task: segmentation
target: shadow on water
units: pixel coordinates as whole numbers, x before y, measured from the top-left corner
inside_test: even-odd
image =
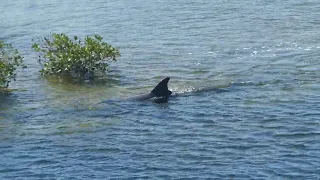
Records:
[[[100,76],[96,78],[92,79],[81,80],[74,78],[67,77],[61,76],[50,76],[42,78],[41,83],[39,90],[46,98],[44,99],[46,103],[50,106],[56,106],[61,109],[62,108],[68,108],[68,106],[80,106],[85,105],[87,106],[108,98],[116,96],[119,92],[121,88],[121,76],[111,74],[106,76]]]
[[[75,87],[82,87],[80,86],[86,87],[90,87],[95,86],[109,88],[120,84],[119,76],[115,75],[101,76],[94,78],[79,79],[68,76],[59,76],[51,75],[45,77],[46,82],[51,86],[55,88],[66,90],[71,91],[69,90],[74,90]]]
[[[91,133],[101,131],[105,131],[110,128],[113,129],[117,129],[122,127],[126,127],[130,124],[135,123],[142,115],[149,114],[146,116],[150,116],[149,112],[150,113],[168,106],[165,104],[157,104],[147,101],[132,101],[112,100],[108,100],[104,102],[92,105],[91,107],[69,107],[68,109],[60,110],[54,110],[58,116],[55,116],[55,122],[51,128],[54,135],[74,134],[83,133]],[[55,114],[53,111],[51,114]],[[121,125],[126,124],[123,126]]]
[[[17,98],[16,98],[14,93],[12,93],[16,90],[14,89],[0,89],[0,114],[1,116],[1,113],[5,113],[2,111],[4,111],[13,107],[17,102]]]

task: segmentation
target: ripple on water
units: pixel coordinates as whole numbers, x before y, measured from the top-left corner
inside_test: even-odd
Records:
[[[20,1],[1,1],[6,11],[1,10],[0,38],[20,49],[29,68],[19,71],[16,81],[11,82],[10,88],[18,89],[4,95],[0,93],[0,179],[104,179],[108,178],[123,179],[177,179],[320,179],[319,118],[319,71],[319,3],[287,1],[268,2],[230,1],[219,3],[212,1],[191,2],[181,1],[101,1],[78,1],[76,7],[72,1]],[[40,76],[37,58],[30,48],[30,40],[47,35],[51,32],[63,32],[81,37],[93,34],[101,34],[107,42],[120,48],[122,55],[119,60],[109,66],[108,78],[92,82],[70,82],[55,78],[44,78]],[[155,104],[151,102],[135,102],[121,101],[128,97],[149,91],[165,76],[171,76],[169,88],[175,92],[167,104]]]

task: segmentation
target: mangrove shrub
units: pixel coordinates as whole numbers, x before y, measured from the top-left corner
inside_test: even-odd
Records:
[[[118,50],[107,43],[102,41],[104,39],[98,35],[91,37],[88,36],[81,40],[76,36],[69,38],[66,34],[60,33],[62,34],[53,34],[48,38],[45,37],[32,45],[32,47],[35,51],[40,53],[39,61],[42,66],[42,70],[40,72],[45,75],[48,74],[65,75],[82,79],[95,76],[97,72],[105,73],[107,70],[108,62],[117,60],[115,58],[121,55]]]
[[[15,72],[17,67],[21,65],[22,65],[23,58],[19,53],[17,49],[13,48],[14,47],[10,44],[8,44],[0,40],[0,88],[6,88],[8,87],[11,80],[15,80],[16,74]]]

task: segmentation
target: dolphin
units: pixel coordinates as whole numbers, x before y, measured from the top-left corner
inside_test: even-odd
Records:
[[[167,103],[170,96],[171,97],[184,96],[188,96],[191,94],[189,93],[196,94],[210,91],[221,92],[227,92],[232,85],[234,83],[224,85],[216,86],[210,86],[202,88],[198,88],[194,89],[190,92],[177,92],[173,94],[168,88],[168,83],[170,79],[170,77],[166,77],[154,87],[154,89],[148,93],[124,99],[124,100],[131,101],[140,101],[151,100],[156,103]],[[102,103],[111,102],[108,100],[106,101],[99,102]]]
[[[168,83],[170,79],[170,77],[166,77],[168,78],[163,79],[152,91],[146,94],[141,95],[126,99],[128,100],[141,101],[151,99],[156,103],[164,103],[168,102],[169,95],[170,97],[172,93],[172,91],[168,90]]]

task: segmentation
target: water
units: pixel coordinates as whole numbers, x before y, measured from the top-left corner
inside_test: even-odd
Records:
[[[20,71],[17,80],[9,86],[15,91],[0,96],[0,179],[124,179],[128,178],[149,179],[206,179],[320,179],[320,174],[320,62],[320,19],[319,2],[315,0],[267,1],[204,0],[200,1],[145,1],[104,1],[100,0],[92,1],[81,0],[76,2],[56,0],[44,1],[0,1],[0,39],[13,44],[24,56],[28,69]],[[102,81],[70,84],[53,78],[47,79],[40,76],[37,56],[30,47],[33,39],[48,35],[53,32],[61,32],[82,37],[99,33],[109,43],[119,48],[122,55],[118,62],[111,64],[109,78]],[[171,98],[167,104],[155,104],[151,102],[129,102],[118,100],[149,91],[165,76],[170,76],[169,88],[178,95]],[[195,93],[194,89],[204,88],[216,85],[216,90]],[[104,104],[96,104],[104,100],[110,100]]]

